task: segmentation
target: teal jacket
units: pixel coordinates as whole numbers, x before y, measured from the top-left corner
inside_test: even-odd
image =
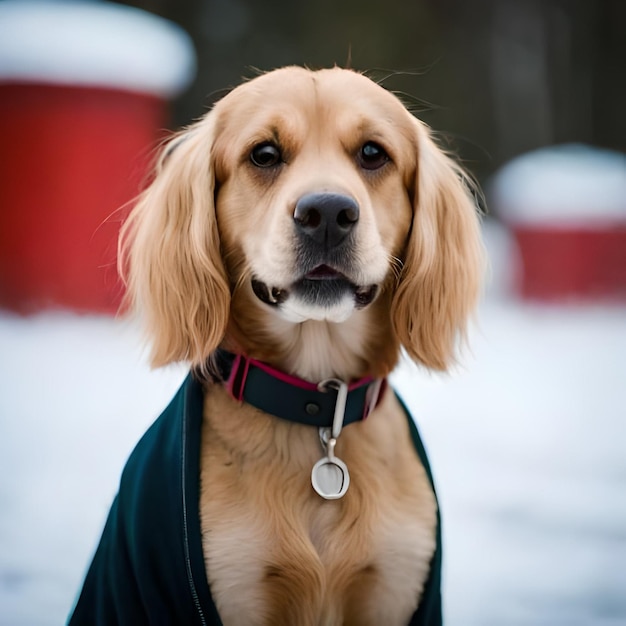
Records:
[[[202,547],[199,508],[200,449],[203,403],[202,384],[189,375],[167,408],[140,440],[124,468],[118,494],[113,503],[98,547],[85,579],[78,601],[68,622],[70,626],[163,626],[222,625],[206,576]],[[409,626],[439,626],[442,622],[440,584],[441,580],[441,529],[438,517],[437,546],[420,606],[410,622]],[[432,482],[429,464],[416,427],[406,412],[416,450]]]

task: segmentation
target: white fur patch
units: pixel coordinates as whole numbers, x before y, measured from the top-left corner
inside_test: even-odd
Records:
[[[369,309],[356,311],[345,321],[341,323],[312,320],[301,323],[288,322],[282,317],[272,311],[266,318],[267,327],[285,354],[285,367],[299,377],[316,382],[332,376],[351,378],[364,357],[365,351],[365,339],[370,331],[369,324],[371,324]]]
[[[355,309],[354,297],[350,294],[345,294],[338,303],[330,306],[321,306],[304,302],[302,299],[295,295],[291,295],[278,309],[278,314],[285,320],[292,323],[299,323],[312,320],[317,321],[326,321],[336,323],[340,323],[345,321],[351,316]]]

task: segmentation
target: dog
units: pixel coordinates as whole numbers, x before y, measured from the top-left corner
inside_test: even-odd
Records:
[[[428,127],[411,114],[397,97],[359,72],[337,68],[318,70],[288,67],[266,73],[236,87],[198,121],[174,136],[163,146],[153,178],[122,229],[121,248],[132,306],[141,312],[152,347],[152,364],[188,361],[193,373],[132,455],[70,623],[277,625],[392,625],[441,623],[439,513],[428,462],[411,417],[386,381],[404,351],[417,364],[438,371],[449,369],[479,296],[483,267],[479,215],[465,170],[437,146]]]

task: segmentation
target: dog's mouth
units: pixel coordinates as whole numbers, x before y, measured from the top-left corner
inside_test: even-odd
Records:
[[[364,285],[357,285],[341,272],[326,264],[319,264],[309,271],[287,288],[281,288],[269,285],[254,277],[251,282],[252,289],[257,298],[266,304],[273,306],[279,306],[291,297],[296,297],[308,306],[324,308],[330,308],[336,305],[347,297],[352,298],[355,310],[363,309],[373,302],[378,293],[380,287],[376,284]]]
[[[318,266],[303,276],[303,280],[347,280],[347,278],[340,272],[327,265],[323,264]]]

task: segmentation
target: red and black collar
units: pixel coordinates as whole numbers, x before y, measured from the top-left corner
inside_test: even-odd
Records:
[[[239,402],[245,402],[265,412],[285,420],[317,427],[332,427],[338,392],[327,380],[317,384],[286,374],[266,364],[243,355],[235,355],[220,349],[217,359],[223,382],[232,397]],[[365,419],[383,398],[387,384],[385,379],[377,379],[366,377],[349,383],[344,417],[343,426]]]

